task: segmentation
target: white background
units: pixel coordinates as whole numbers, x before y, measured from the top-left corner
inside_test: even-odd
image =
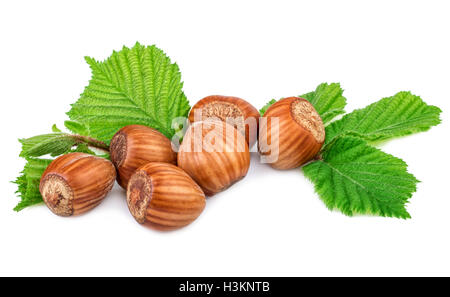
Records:
[[[450,235],[449,155],[450,5],[448,1],[246,1],[126,1],[2,1],[0,5],[0,56],[2,155],[0,214],[0,275],[85,275],[222,276],[347,275],[450,275]],[[350,218],[326,208],[300,170],[276,171],[259,162],[254,153],[248,177],[228,190],[208,200],[206,210],[192,225],[177,231],[166,233],[149,230],[137,224],[128,211],[122,190],[117,186],[101,205],[85,215],[74,218],[61,218],[54,215],[44,206],[33,207],[18,213],[11,211],[19,199],[14,196],[15,186],[11,183],[25,163],[18,157],[20,146],[16,139],[48,132],[54,123],[62,127],[71,103],[76,101],[90,77],[90,70],[82,58],[87,55],[103,60],[123,45],[133,46],[136,41],[159,46],[180,66],[186,94],[192,104],[211,93],[243,97],[259,108],[270,99],[295,95],[310,91],[323,82],[341,82],[348,100],[347,112],[403,90],[409,90],[442,109],[443,123],[427,132],[391,141],[382,149],[401,158],[409,164],[409,169],[421,182],[408,207],[413,219],[405,220],[362,216]]]

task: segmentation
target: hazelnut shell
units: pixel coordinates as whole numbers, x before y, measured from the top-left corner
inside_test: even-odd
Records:
[[[273,168],[280,169],[289,169],[299,167],[314,158],[320,150],[325,140],[325,132],[323,123],[321,118],[312,105],[305,99],[297,97],[291,97],[282,99],[270,106],[263,116],[268,121],[261,121],[259,133],[259,138],[258,147],[260,154],[267,155],[274,153],[271,149],[271,145],[275,145],[278,140],[278,159],[270,164]],[[279,129],[271,129],[272,124],[271,120],[278,117]]]
[[[141,125],[129,125],[119,130],[113,137],[110,144],[110,149],[111,159],[118,171],[117,181],[122,188],[127,189],[127,185],[130,178],[136,169],[150,162],[162,162],[176,164],[176,153],[173,151],[171,142],[168,138],[158,131],[149,127]]]
[[[136,221],[149,227],[162,230],[167,230],[176,229],[188,225],[198,217],[202,212],[205,206],[205,195],[201,189],[189,175],[180,168],[172,164],[157,162],[153,162],[140,167],[132,176],[128,184],[127,197],[128,208]]]
[[[228,118],[238,119],[240,125],[235,125],[236,128],[243,133],[245,127],[245,138],[251,149],[256,142],[260,115],[257,109],[245,100],[237,97],[216,95],[212,95],[204,98],[197,102],[192,108],[189,114],[189,120],[192,124],[195,120],[195,110],[202,109],[201,120],[205,120],[210,117],[216,117],[223,121],[224,121]],[[245,121],[250,121],[254,124],[253,128],[246,124],[244,128]]]
[[[222,122],[204,122],[196,122],[190,126],[185,135],[178,153],[178,166],[187,172],[199,185],[203,190],[207,196],[211,196],[229,187],[247,175],[250,163],[250,155],[248,146],[243,135],[232,126]]]
[[[113,186],[116,178],[116,172],[112,163],[106,159],[83,153],[70,153],[57,158],[47,167],[42,176],[40,183],[40,191],[45,203],[51,211],[60,216],[68,216],[81,214],[93,208],[101,203]]]

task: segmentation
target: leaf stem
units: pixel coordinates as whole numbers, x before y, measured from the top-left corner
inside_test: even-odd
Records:
[[[313,159],[314,161],[323,160],[322,154],[319,152]]]
[[[101,141],[91,137],[79,135],[71,135],[77,142],[78,143],[83,143],[87,144],[87,145],[104,151],[109,152],[109,146],[105,143]]]

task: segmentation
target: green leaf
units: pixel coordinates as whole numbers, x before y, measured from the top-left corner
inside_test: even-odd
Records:
[[[329,84],[323,83],[317,87],[315,91],[304,94],[299,96],[306,99],[314,106],[316,110],[322,118],[324,124],[326,124],[334,118],[339,115],[345,113],[344,109],[346,105],[346,99],[343,95],[343,89],[341,88],[339,83],[333,83]]]
[[[24,158],[33,157],[40,157],[48,154],[54,157],[71,152],[83,152],[95,155],[95,152],[88,147],[94,147],[108,152],[109,148],[108,145],[91,137],[73,134],[55,132],[57,133],[46,134],[40,135],[25,139],[19,139],[22,145],[22,150],[19,156]],[[79,130],[74,124],[75,130]]]
[[[335,139],[323,153],[322,160],[315,161],[303,167],[304,174],[314,183],[316,191],[330,210],[337,209],[349,216],[360,214],[370,214],[388,217],[411,218],[404,205],[416,190],[417,179],[411,174],[407,172],[407,166],[405,162],[369,145],[362,139],[348,136],[344,136]]]
[[[37,157],[49,154],[55,156],[63,154],[69,151],[78,141],[69,134],[63,133],[54,133],[48,134],[40,135],[25,139],[18,140],[22,143],[22,150],[19,157],[29,158],[27,157]]]
[[[157,129],[169,138],[173,136],[175,132],[171,126],[172,120],[178,117],[186,117],[190,108],[189,103],[182,89],[181,75],[177,64],[171,62],[164,52],[155,46],[146,47],[137,43],[132,49],[125,47],[119,52],[114,51],[112,55],[102,63],[88,57],[86,59],[92,70],[92,78],[79,99],[68,113],[70,119],[84,125],[89,128],[89,135],[105,142],[109,143],[114,133],[124,126],[132,124],[141,124]]]
[[[263,116],[264,114],[271,105],[277,102],[277,100],[273,99],[271,100],[264,106],[259,110],[260,115]]]
[[[71,149],[70,152],[78,152],[85,153],[93,155],[97,155],[96,154],[93,150],[90,149],[88,145],[84,143],[79,143],[81,144],[76,145],[76,147]]]
[[[80,135],[88,136],[89,134],[89,128],[85,125],[74,121],[70,121],[68,120],[64,122],[65,127],[73,133]]]
[[[418,96],[413,95],[409,92],[400,92],[391,97],[384,98],[362,109],[358,109],[346,115],[341,119],[332,123],[326,127],[326,139],[325,143],[330,143],[335,137],[345,134],[351,134],[362,138],[370,142],[385,140],[427,130],[431,127],[440,123],[440,117],[441,110],[437,107],[428,105]]]
[[[57,132],[62,132],[56,125],[55,123],[52,127],[52,132],[59,133]]]
[[[309,101],[313,105],[325,124],[329,122],[338,115],[345,113],[344,109],[346,105],[346,99],[343,95],[343,89],[341,88],[339,83],[333,83],[329,84],[323,83],[317,86],[316,90],[299,96]],[[264,107],[260,109],[260,114],[262,117],[269,107],[278,100],[272,99]]]
[[[43,201],[41,195],[39,191],[39,185],[40,179],[43,173],[52,160],[32,158],[28,158],[25,166],[19,177],[14,181],[18,186],[17,194],[22,199],[14,209],[15,211],[19,211],[29,206],[41,203]]]

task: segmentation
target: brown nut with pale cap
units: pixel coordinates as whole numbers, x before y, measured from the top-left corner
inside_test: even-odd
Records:
[[[192,108],[189,115],[189,121],[192,123],[196,121],[203,121],[209,118],[214,117],[223,121],[227,121],[244,134],[245,133],[246,140],[250,148],[255,144],[257,139],[258,125],[260,115],[257,109],[245,100],[237,97],[216,95],[212,95],[204,98],[197,102]],[[196,117],[196,112],[199,112],[199,116]]]
[[[280,100],[269,107],[263,116],[260,126],[258,148],[261,155],[266,156],[273,154],[278,154],[277,160],[269,164],[274,168],[279,169],[289,169],[299,167],[314,158],[320,150],[325,140],[325,129],[321,118],[311,103],[305,99],[297,97],[288,97]],[[278,120],[278,130],[272,127],[276,121],[272,122],[273,118]]]
[[[180,168],[172,164],[157,162],[153,162],[140,167],[132,176],[128,184],[127,195],[127,202],[129,210],[138,223],[157,229],[164,230],[176,229],[188,225],[200,215],[205,206],[205,195],[201,189],[189,175]]]
[[[171,142],[168,138],[158,131],[149,127],[141,125],[129,125],[119,130],[113,137],[110,144],[110,151],[111,159],[117,169],[118,173],[117,181],[122,188],[127,189],[128,181],[136,169],[150,162],[162,162],[176,164],[176,153],[173,151]]]
[[[101,203],[113,186],[116,178],[116,171],[112,163],[106,159],[83,153],[70,153],[59,157],[52,161],[43,174],[40,183],[39,189],[45,203],[52,212],[61,216],[68,216],[81,214],[93,208]]]
[[[203,190],[207,196],[211,196],[229,187],[247,175],[250,163],[250,155],[248,146],[244,136],[236,129],[232,126],[224,122],[218,121],[203,121],[193,123],[186,132],[178,153],[178,166],[187,172],[199,185]]]

